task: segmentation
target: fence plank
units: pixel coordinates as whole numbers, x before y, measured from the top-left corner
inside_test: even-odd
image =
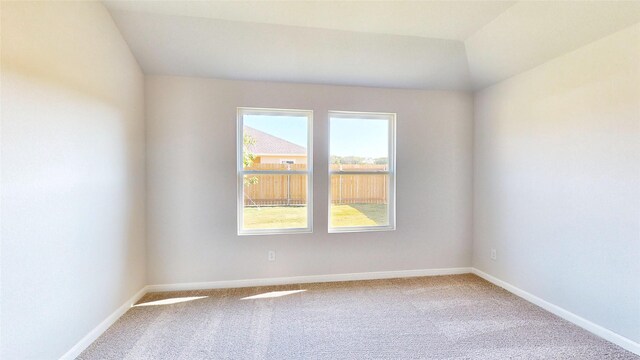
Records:
[[[254,175],[258,180],[256,184],[244,184],[244,202],[246,206],[285,205],[306,205],[307,181],[307,175],[289,175],[276,174],[272,175]],[[386,174],[373,174],[371,175],[332,175],[330,180],[332,197],[331,202],[337,204],[370,203],[375,204],[387,203],[388,193],[387,185],[388,181]],[[376,165],[372,164],[360,165],[350,165],[341,165],[341,170],[386,170],[386,165]],[[254,164],[250,167],[245,170],[287,170],[286,165],[276,164]],[[294,170],[306,170],[306,164],[293,164],[287,169]],[[338,170],[337,165],[332,165],[332,169]]]

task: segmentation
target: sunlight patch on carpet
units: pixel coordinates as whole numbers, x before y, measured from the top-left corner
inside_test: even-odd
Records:
[[[143,303],[133,305],[133,307],[147,306],[168,305],[196,300],[204,298],[206,298],[209,296],[197,296],[195,297],[182,297],[172,298],[154,301]]]
[[[304,292],[307,290],[292,290],[288,291],[277,291],[269,292],[242,298],[242,300],[264,299],[265,298],[275,298],[289,295],[302,292]]]

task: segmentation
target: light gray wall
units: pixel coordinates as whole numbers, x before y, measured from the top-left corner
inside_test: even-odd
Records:
[[[476,94],[475,98],[474,179],[474,266],[479,269],[632,340],[640,340],[640,26],[635,25]],[[497,249],[497,261],[490,260],[491,248]]]
[[[145,285],[144,158],[144,89],[143,74],[105,8],[98,2],[2,2],[2,101],[2,175],[1,179],[2,213],[2,247],[1,282],[2,286],[1,359],[55,359],[63,354]]]
[[[159,284],[397,270],[467,267],[471,264],[471,196],[472,97],[465,93],[236,81],[160,76],[146,76],[148,179],[148,275],[150,284]],[[269,236],[236,236],[236,110],[238,106],[304,109],[314,110],[314,234]],[[397,112],[397,231],[327,235],[327,188],[328,110]],[[270,248],[277,251],[277,262],[267,262],[267,252]]]

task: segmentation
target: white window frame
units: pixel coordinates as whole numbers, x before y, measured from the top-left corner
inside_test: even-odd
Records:
[[[266,235],[300,233],[311,233],[313,230],[313,110],[285,109],[239,107],[237,109],[237,225],[238,235]],[[244,170],[243,165],[243,117],[246,115],[298,116],[307,117],[307,166],[306,170]],[[243,229],[244,219],[244,175],[279,175],[277,174],[290,175],[307,175],[307,227],[302,228],[247,229]]]
[[[328,183],[329,185],[328,196],[328,233],[335,233],[363,232],[380,231],[392,231],[396,229],[396,123],[397,113],[364,112],[348,111],[329,111],[328,117],[330,129],[331,123],[331,118],[335,118],[383,120],[388,120],[389,127],[388,130],[388,150],[389,162],[387,171],[354,171],[332,170],[330,162],[328,165],[329,173]],[[384,174],[388,175],[388,225],[341,227],[332,227],[331,222],[332,190],[331,181],[332,175],[379,175]],[[329,130],[329,159],[331,155],[330,137],[331,131]]]

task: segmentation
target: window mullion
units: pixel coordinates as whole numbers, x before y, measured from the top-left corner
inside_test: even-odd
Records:
[[[391,173],[390,171],[368,171],[364,170],[362,171],[330,171],[330,175],[387,175]]]
[[[311,171],[307,170],[240,170],[239,173],[243,175],[309,175]]]

